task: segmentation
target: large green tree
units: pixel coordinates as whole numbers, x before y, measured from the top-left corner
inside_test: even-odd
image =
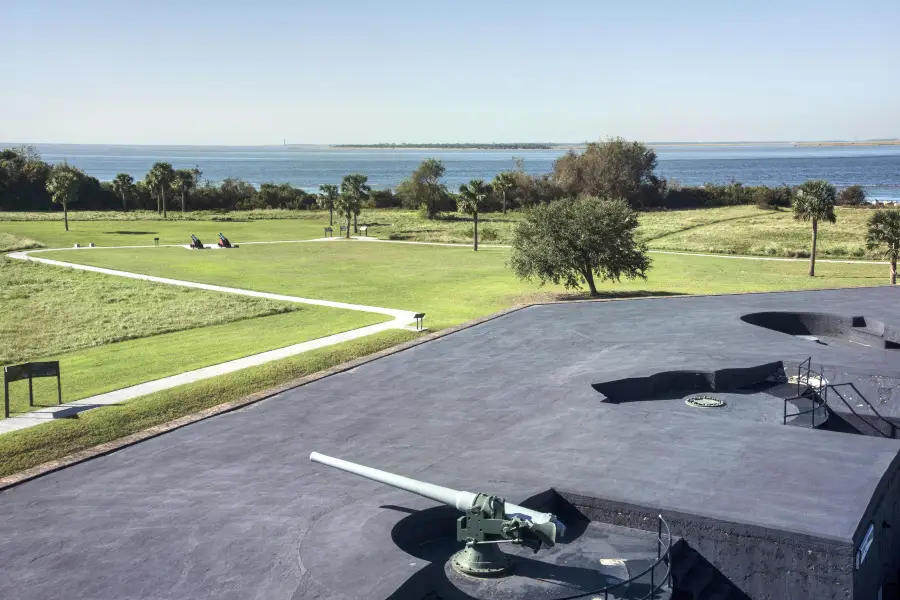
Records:
[[[836,195],[836,188],[825,180],[808,180],[799,186],[794,196],[793,205],[793,214],[795,219],[812,223],[812,232],[809,271],[809,276],[815,276],[815,264],[819,221],[826,221],[832,223],[836,223],[836,216],[834,211]]]
[[[665,180],[657,177],[654,172],[657,165],[656,152],[639,142],[631,142],[621,138],[613,138],[601,142],[589,143],[581,154],[571,151],[555,161],[552,178],[565,194],[574,197],[586,195],[608,198],[623,198],[635,206],[642,206],[651,198],[664,193]]]
[[[339,189],[337,185],[333,184],[323,184],[319,186],[319,191],[318,202],[320,207],[329,209],[329,226],[333,226],[333,215],[336,202],[339,196]]]
[[[420,164],[409,178],[402,181],[396,189],[405,206],[419,209],[426,218],[433,219],[439,214],[448,197],[446,186],[441,181],[445,173],[445,166],[441,161],[434,159],[427,159]]]
[[[582,283],[587,283],[591,296],[598,296],[595,278],[618,282],[623,277],[630,279],[645,278],[651,263],[645,245],[636,241],[635,232],[639,224],[637,215],[623,199],[608,200],[583,196],[580,200],[565,200],[538,206],[530,210],[514,230],[510,265],[518,278],[539,280],[542,286],[548,282],[564,285],[568,289],[579,289]]]
[[[897,263],[900,258],[900,210],[893,209],[891,210],[879,210],[873,213],[869,219],[867,230],[867,245],[870,250],[887,249],[883,256],[890,261],[890,285],[896,285]]]
[[[474,251],[478,251],[478,218],[479,212],[485,209],[490,198],[492,191],[491,186],[480,179],[473,179],[467,184],[462,184],[459,189],[459,194],[457,198],[457,208],[460,213],[468,214],[473,216],[474,235],[473,239],[474,243]]]
[[[492,188],[495,193],[499,195],[503,214],[507,214],[508,204],[508,194],[516,185],[516,175],[514,172],[504,171],[496,175],[492,183]]]
[[[340,186],[340,193],[336,202],[336,208],[340,216],[346,218],[347,224],[347,231],[346,236],[349,240],[350,234],[351,217],[352,217],[354,226],[354,233],[356,230],[356,220],[364,204],[368,198],[371,190],[367,183],[368,177],[362,174],[354,173],[344,177]]]
[[[147,185],[153,192],[156,197],[158,213],[162,213],[165,219],[167,216],[167,212],[166,191],[170,189],[175,178],[175,172],[170,163],[164,162],[157,162],[152,167],[146,176]]]
[[[68,219],[68,206],[77,199],[77,193],[81,184],[82,174],[75,168],[69,166],[66,162],[53,166],[47,179],[46,187],[52,198],[52,201],[61,205],[64,211],[64,216],[65,230],[69,232]]]
[[[118,173],[112,182],[113,188],[122,201],[122,207],[123,211],[127,211],[127,198],[131,195],[134,184],[134,179],[130,174],[124,173]]]
[[[187,197],[196,186],[197,177],[195,177],[194,169],[180,169],[173,172],[172,188],[181,195],[181,211],[183,214],[186,210],[186,201]]]

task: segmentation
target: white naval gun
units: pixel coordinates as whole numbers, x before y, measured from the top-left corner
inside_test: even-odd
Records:
[[[310,456],[310,461],[329,466],[421,496],[453,507],[465,514],[457,520],[457,540],[465,543],[465,547],[451,557],[451,565],[460,572],[476,576],[497,576],[508,572],[511,565],[511,558],[498,549],[498,543],[511,543],[523,545],[537,552],[542,547],[553,547],[558,537],[564,535],[565,527],[553,514],[540,512],[507,502],[504,498],[487,494],[467,492],[425,482],[313,452]]]

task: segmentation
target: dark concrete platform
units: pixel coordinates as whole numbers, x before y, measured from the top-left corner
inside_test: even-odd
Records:
[[[742,322],[741,314],[778,310],[862,314],[886,323],[900,323],[900,289],[852,290],[534,306],[305,386],[240,411],[217,417],[15,487],[0,494],[0,598],[45,599],[219,598],[240,599],[388,597],[417,575],[423,564],[393,542],[390,532],[411,511],[434,504],[307,461],[312,450],[432,482],[468,490],[496,493],[517,501],[554,487],[603,510],[615,504],[730,523],[732,533],[772,532],[832,548],[850,564],[874,498],[897,470],[900,441],[696,414],[627,408],[602,402],[591,384],[610,379],[645,376],[661,370],[735,368],[777,360],[801,361],[812,353],[814,363],[862,368],[894,377],[900,376],[897,353],[864,346],[821,345]],[[342,582],[340,591],[329,583],[336,575]]]

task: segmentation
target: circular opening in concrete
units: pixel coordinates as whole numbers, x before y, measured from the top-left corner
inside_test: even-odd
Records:
[[[701,408],[715,408],[724,407],[726,403],[720,399],[708,396],[695,396],[685,400],[685,403],[689,406]]]

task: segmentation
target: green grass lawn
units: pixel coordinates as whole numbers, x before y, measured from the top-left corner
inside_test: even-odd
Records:
[[[49,247],[64,247],[92,242],[100,246],[125,245],[153,245],[153,237],[160,237],[163,244],[187,243],[192,232],[208,243],[213,243],[220,230],[234,242],[321,238],[329,215],[323,211],[258,210],[231,213],[188,213],[184,218],[177,212],[166,222],[154,213],[74,213],[71,231],[65,233],[58,213],[0,213],[0,250],[4,233]],[[769,211],[746,205],[741,206],[641,213],[638,237],[647,242],[650,248],[660,250],[787,257],[808,257],[811,225],[793,220],[790,210]],[[450,213],[439,219],[427,220],[414,211],[365,209],[359,218],[360,223],[372,224],[368,234],[382,239],[471,244],[474,227],[470,218]],[[823,258],[878,258],[865,249],[866,222],[873,211],[864,209],[838,208],[836,225],[821,224],[818,255]],[[485,244],[510,244],[515,224],[523,217],[521,212],[483,214],[479,221],[480,241]]]
[[[193,329],[99,346],[64,354],[40,357],[45,360],[59,360],[63,384],[63,402],[71,401],[262,352],[291,345],[387,320],[381,315],[304,305],[300,310],[288,313]],[[42,379],[34,382],[38,407],[57,404],[56,380]],[[11,385],[11,413],[29,411],[27,381]]]
[[[264,291],[427,312],[426,325],[437,330],[526,301],[560,296],[562,288],[540,288],[535,284],[516,280],[506,265],[510,250],[502,248],[485,248],[476,253],[467,248],[459,248],[340,240],[332,242],[247,246],[232,252],[193,253],[180,249],[153,249],[137,252],[126,249],[45,253],[47,257],[150,274]],[[611,294],[635,295],[684,293],[713,293],[872,285],[887,283],[887,267],[882,265],[821,264],[817,278],[808,278],[804,262],[757,261],[655,254],[648,281],[604,283],[597,287]]]
[[[190,234],[195,234],[206,244],[211,245],[217,242],[218,233],[222,233],[234,243],[245,241],[295,240],[323,237],[329,216],[324,212],[296,211],[268,211],[274,214],[289,212],[310,218],[277,218],[266,220],[254,220],[241,213],[232,213],[227,216],[219,215],[221,220],[200,219],[192,220],[169,219],[99,220],[73,220],[70,216],[70,231],[65,231],[62,220],[2,220],[4,213],[0,212],[0,236],[6,235],[35,240],[44,246],[53,248],[72,247],[76,242],[86,247],[90,242],[100,246],[152,246],[156,237],[160,238],[160,244],[190,244]],[[58,213],[43,213],[59,218]],[[6,217],[17,214],[22,213],[6,213]],[[149,213],[155,218],[157,213]],[[107,215],[116,213],[100,213]]]
[[[59,360],[64,377],[63,401],[73,400],[280,347],[384,321],[386,316],[190,289],[8,259],[0,257],[0,341],[0,365],[36,360]],[[12,412],[27,411],[27,384],[19,384],[12,387]],[[55,382],[43,379],[35,384],[43,405],[56,399]]]
[[[30,360],[120,341],[298,310],[298,305],[255,298],[195,290],[4,258],[0,257],[0,302],[3,308],[0,312],[0,365]]]
[[[23,250],[41,247],[43,245],[34,240],[18,236],[0,231],[0,252],[9,252],[19,250]]]

